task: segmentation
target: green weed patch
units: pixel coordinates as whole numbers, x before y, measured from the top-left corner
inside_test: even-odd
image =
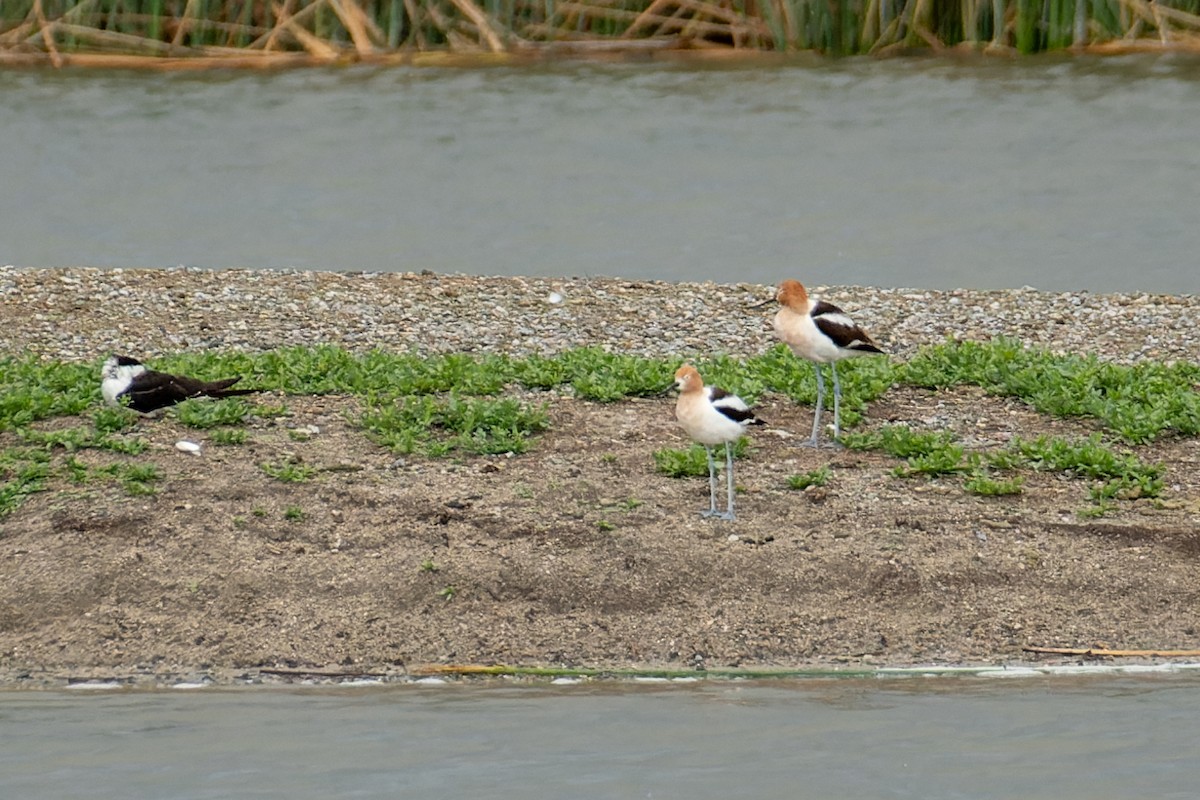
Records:
[[[657,471],[672,478],[693,477],[707,477],[709,473],[705,448],[697,443],[686,449],[665,448],[654,452],[653,456]],[[749,440],[743,436],[732,446],[734,459],[744,458],[749,450]],[[713,449],[714,462],[720,467],[725,464],[724,447]]]

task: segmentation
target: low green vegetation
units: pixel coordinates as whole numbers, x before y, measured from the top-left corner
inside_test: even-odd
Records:
[[[707,477],[709,473],[706,452],[702,445],[694,444],[686,449],[664,448],[654,452],[653,456],[657,471],[672,478],[693,477]],[[749,449],[748,438],[742,437],[732,446],[734,459],[745,457]],[[719,468],[725,464],[724,448],[714,448],[714,462]]]
[[[0,358],[0,431],[19,429],[43,418],[81,414],[99,400],[98,366],[41,360],[32,356]]]
[[[305,464],[294,458],[288,458],[278,462],[264,462],[259,465],[261,470],[266,474],[275,479],[282,482],[303,482],[312,477],[316,471],[314,467]]]
[[[221,446],[235,446],[245,444],[248,440],[248,435],[246,430],[242,428],[218,428],[213,430],[209,434],[209,439],[214,445]]]
[[[992,451],[969,452],[947,432],[916,432],[905,425],[887,425],[870,432],[843,435],[841,442],[850,449],[878,450],[906,461],[893,472],[899,477],[954,475],[966,475],[963,485],[968,492],[988,496],[1019,494],[1023,490],[1024,478],[1011,474],[1020,469],[1055,472],[1095,481],[1090,494],[1095,507],[1087,509],[1088,513],[1111,508],[1113,499],[1156,498],[1163,490],[1163,466],[1156,464],[1146,464],[1131,453],[1117,451],[1106,445],[1099,433],[1080,439],[1044,436],[1031,440],[1015,439],[1006,446]],[[1009,477],[997,478],[995,473],[1006,473]]]
[[[1200,382],[1200,364],[1181,362],[1170,365],[1148,361],[1131,366],[1103,362],[1094,356],[1055,355],[1045,350],[1026,347],[1016,340],[1001,338],[984,343],[956,341],[922,349],[911,361],[897,368],[896,382],[931,388],[941,388],[964,384],[979,385],[991,394],[1016,397],[1043,413],[1059,417],[1089,417],[1097,420],[1114,435],[1131,444],[1143,444],[1169,433],[1193,437],[1200,432],[1200,395],[1195,388]]]
[[[370,404],[357,421],[373,440],[397,453],[407,454],[415,452],[437,456],[457,450],[473,454],[524,453],[529,447],[529,437],[548,428],[548,417],[543,407],[534,408],[511,398],[471,398],[452,393],[446,397],[412,396],[393,402]]]
[[[153,465],[136,465],[122,464],[114,472],[127,494],[134,496],[153,495],[157,490],[154,484],[162,479],[162,475],[157,467]]]
[[[996,478],[989,472],[985,470],[980,470],[973,473],[964,481],[963,488],[970,493],[985,496],[1004,496],[1022,494],[1024,487],[1024,478],[1018,475],[1005,479]]]
[[[11,448],[0,453],[0,520],[16,509],[27,495],[44,490],[51,471],[50,457],[48,451],[32,448]]]
[[[1021,470],[1052,469],[1095,481],[1094,503],[1101,508],[1128,497],[1155,497],[1162,491],[1162,471],[1103,444],[1108,440],[1139,446],[1165,436],[1194,436],[1200,433],[1200,366],[1194,363],[1118,365],[1087,356],[1059,356],[1006,338],[981,343],[949,341],[922,349],[907,364],[884,358],[857,359],[841,363],[843,441],[848,447],[883,451],[903,460],[898,476],[961,476],[966,490],[987,496],[1021,492]],[[530,401],[513,389],[558,391],[600,403],[657,395],[670,387],[681,358],[648,358],[583,347],[555,355],[518,358],[499,355],[394,353],[380,350],[358,353],[331,346],[285,348],[261,353],[185,353],[156,360],[155,367],[210,379],[241,374],[242,385],[287,395],[339,394],[357,397],[361,411],[350,419],[377,443],[397,453],[436,456],[526,452],[550,423],[546,403]],[[132,457],[145,449],[136,412],[100,406],[98,363],[80,365],[23,356],[0,358],[0,433],[11,432],[14,445],[0,461],[0,515],[10,512],[26,495],[43,489],[55,473],[77,482],[88,475],[72,454],[91,449]],[[976,385],[993,394],[1017,398],[1044,414],[1094,419],[1098,436],[1080,441],[1032,440],[989,453],[971,452],[944,432],[920,432],[894,425],[863,433],[852,430],[868,405],[896,384],[936,389],[965,384]],[[817,393],[814,369],[779,344],[752,358],[702,357],[692,359],[708,383],[722,386],[752,403],[769,393],[811,406]],[[165,412],[182,424],[207,431],[214,445],[237,445],[247,441],[245,427],[250,417],[285,416],[289,408],[257,398],[188,401]],[[663,474],[682,477],[708,474],[702,447],[661,450],[654,454],[656,468]],[[263,471],[283,481],[306,481],[315,471],[296,462],[263,464]],[[84,415],[92,424],[48,430],[33,427],[40,420]],[[815,476],[791,476],[789,485],[801,485]],[[152,486],[153,480],[131,480],[130,486]],[[745,441],[738,443],[737,457],[745,457]]]
[[[113,434],[126,431],[136,426],[139,415],[130,409],[122,407],[117,408],[102,406],[91,411],[91,418],[96,431],[103,434]]]
[[[146,449],[146,444],[141,438],[124,438],[102,433],[97,429],[76,427],[49,431],[42,431],[26,428],[19,429],[16,436],[24,442],[51,450],[59,448],[69,453],[87,449],[105,450],[126,455],[138,455]]]
[[[823,466],[818,469],[799,474],[792,475],[787,478],[787,484],[790,489],[801,491],[810,487],[821,487],[827,485],[832,473],[829,466]]]
[[[243,397],[234,397],[219,399],[191,399],[176,405],[173,409],[174,416],[182,424],[191,428],[203,430],[225,426],[239,426],[244,424],[252,409],[252,404]]]

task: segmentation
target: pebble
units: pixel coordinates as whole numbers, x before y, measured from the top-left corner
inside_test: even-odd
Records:
[[[148,357],[197,348],[258,352],[286,346],[332,344],[358,352],[375,348],[431,354],[464,351],[501,353],[513,356],[548,355],[584,345],[650,357],[685,357],[718,353],[738,357],[760,354],[776,344],[771,329],[772,308],[752,310],[749,305],[772,295],[772,287],[745,283],[673,282],[581,277],[477,277],[426,272],[351,273],[262,270],[31,268],[0,266],[0,351],[91,363],[113,351]],[[1126,364],[1145,359],[1194,361],[1200,351],[1200,297],[1190,295],[1108,294],[1074,292],[935,290],[810,285],[811,293],[843,307],[896,358],[906,360],[921,346],[943,342],[947,336],[985,340],[1004,335],[1060,353],[1090,354]],[[101,299],[121,297],[121,321],[112,322],[113,307]]]

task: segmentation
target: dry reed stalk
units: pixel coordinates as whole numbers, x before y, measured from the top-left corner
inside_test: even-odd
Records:
[[[409,18],[412,29],[412,33],[410,37],[416,40],[417,48],[421,50],[427,49],[427,42],[421,27],[420,20],[418,13],[419,9],[414,0],[403,0],[403,4]]]
[[[621,38],[630,38],[636,30],[643,26],[651,17],[659,15],[662,10],[675,0],[653,0],[653,2],[642,11],[637,16],[624,32],[621,34]]]
[[[180,46],[183,38],[189,26],[189,20],[193,15],[196,0],[187,0],[185,7],[178,21],[174,35],[172,36],[171,45]]]
[[[73,21],[82,15],[87,8],[93,5],[98,0],[83,0],[60,15],[58,19],[59,22],[66,22]]]
[[[600,54],[656,51],[677,49],[684,45],[685,40],[677,36],[649,39],[640,39],[634,40],[585,38],[560,40],[545,42],[522,40],[517,50],[518,53],[535,54],[550,52],[564,52],[584,54]]]
[[[887,27],[874,41],[872,45],[868,50],[868,54],[873,55],[885,55],[888,49],[896,46],[900,28],[902,24],[902,15],[892,18]]]
[[[270,32],[247,45],[247,49],[254,50],[260,48],[265,51],[272,51],[280,34],[284,30],[283,23],[293,16],[292,9],[296,0],[285,0],[283,7],[276,3],[272,3],[272,12],[275,17],[275,23]]]
[[[386,46],[387,36],[377,24],[374,18],[358,5],[363,0],[355,0],[355,4],[359,9],[362,21],[372,39],[377,42],[382,46]]]
[[[472,51],[482,49],[478,42],[472,42],[466,37],[456,31],[454,22],[441,13],[434,3],[427,3],[425,7],[428,15],[433,24],[442,32],[452,50],[459,51]]]
[[[557,39],[564,37],[571,39],[587,38],[591,35],[582,30],[571,30],[572,24],[579,20],[577,27],[581,28],[587,21],[586,15],[582,15],[578,9],[569,8],[564,12],[562,5],[556,2],[552,2],[552,9],[540,23],[531,23],[526,25],[524,31],[529,32],[534,30],[543,31],[546,36]],[[598,4],[602,6],[609,2],[615,2],[619,0],[598,0]]]
[[[30,32],[37,23],[27,20],[0,35],[0,46],[8,46],[20,43],[28,38]]]
[[[1160,16],[1181,25],[1194,28],[1200,28],[1200,16],[1195,15],[1169,6],[1163,5],[1155,0],[1151,0],[1150,6],[1156,17]]]
[[[36,27],[36,21],[31,12],[22,22],[13,28],[0,34],[0,45],[9,45],[18,43],[27,39],[30,33]]]
[[[946,49],[945,46],[937,36],[923,26],[918,25],[913,27],[912,32],[926,42],[936,54]]]
[[[784,27],[784,36],[785,40],[783,44],[789,49],[794,49],[796,44],[795,37],[799,27],[796,20],[791,2],[788,0],[775,0],[778,4]]]
[[[307,7],[301,12],[284,19],[280,19],[276,29],[281,28],[290,35],[313,57],[327,61],[337,60],[339,51],[301,26],[299,22],[302,16],[310,16],[315,13],[316,9],[324,4],[324,0]],[[276,2],[272,2],[272,9],[278,20],[280,16],[280,5]]]
[[[481,40],[486,39],[491,52],[501,52],[506,49],[500,36],[494,28],[485,13],[469,0],[451,0],[452,4],[457,8],[475,25],[479,32]]]
[[[993,38],[991,44],[993,48],[1001,48],[1005,47],[1005,39],[1008,29],[1004,22],[1005,18],[1005,5],[1004,0],[992,0],[993,6]]]
[[[282,8],[277,1],[272,0],[271,8],[276,20],[272,29],[247,45],[247,49],[265,49],[269,42],[273,48],[276,38],[285,33],[290,33],[291,25],[301,25],[315,15],[321,4],[312,4],[293,14],[292,10],[295,0],[286,0]]]
[[[33,11],[36,16],[42,38],[48,52],[52,65],[56,68],[61,68],[63,63],[54,41],[53,32],[50,25],[48,25],[42,8],[41,0],[34,0],[33,7]]]
[[[1056,654],[1078,656],[1117,657],[1200,657],[1200,650],[1195,649],[1185,650],[1162,650],[1156,649],[1134,650],[1098,648],[1069,648],[1026,646],[1021,649],[1026,652],[1045,654]]]
[[[199,24],[206,28],[225,32],[231,35],[241,33],[250,32],[256,35],[266,35],[270,30],[260,26],[251,26],[233,22],[225,22],[214,20],[202,20]],[[122,18],[123,22],[148,24],[154,19],[151,15],[141,14],[123,14]],[[103,30],[90,23],[96,20],[97,15],[82,15],[81,25]],[[173,44],[168,42],[152,37],[139,37],[161,42],[165,44]],[[236,49],[247,49],[242,46]],[[59,25],[63,22],[60,18]],[[136,36],[138,34],[127,34]]]
[[[861,35],[861,41],[874,43],[878,41],[880,31],[886,27],[883,22],[884,10],[884,4],[879,0],[870,0],[864,14],[864,20]]]
[[[19,44],[25,42],[34,32],[38,26],[36,9],[32,6],[21,23],[12,29],[0,35],[0,43],[9,44]]]
[[[1169,42],[1169,32],[1168,27],[1163,22],[1163,18],[1161,14],[1161,7],[1156,3],[1151,2],[1151,9],[1154,16],[1154,23],[1159,33],[1160,42],[1166,46]]]
[[[976,41],[976,35],[978,31],[978,3],[974,0],[961,0],[960,5],[960,13],[962,22],[963,42],[972,42]]]
[[[908,34],[905,36],[906,42],[911,43],[914,38],[924,38],[921,34],[921,30],[929,26],[932,12],[930,0],[912,0],[908,5],[912,10],[907,19]]]
[[[1086,53],[1100,55],[1127,55],[1131,54],[1175,52],[1188,53],[1200,53],[1200,35],[1183,32],[1175,32],[1169,41],[1164,42],[1154,38],[1144,38],[1133,40],[1115,40],[1107,42],[1089,44],[1082,50]]]
[[[1149,3],[1144,0],[1119,0],[1122,9],[1126,10],[1141,20],[1155,25],[1155,17]]]
[[[175,55],[185,55],[193,53],[189,48],[176,47],[168,43],[137,36],[83,26],[56,22],[54,26],[56,31],[73,36],[80,40],[91,41],[98,45],[120,50],[140,51],[150,55],[160,56]]]
[[[199,58],[177,58],[148,55],[86,53],[74,54],[63,54],[66,67],[79,67],[109,69],[137,69],[168,72],[232,69],[281,69],[302,66],[318,66],[328,64],[328,60],[315,58],[305,53],[273,52]]]
[[[698,14],[710,14],[714,12],[728,21],[718,23],[694,18],[684,19],[659,14],[647,15],[645,11],[639,12],[578,2],[566,2],[557,4],[560,11],[576,10],[593,17],[607,19],[616,23],[641,20],[640,25],[656,25],[656,32],[689,27],[697,32],[717,36],[735,36],[738,32],[761,36],[770,34],[762,20],[747,18],[744,22],[727,10],[693,0],[674,0],[686,11],[692,11]],[[544,26],[532,25],[527,30],[541,30]]]
[[[731,25],[737,25],[745,23],[747,19],[746,15],[741,15],[729,9],[699,0],[677,0],[681,7],[691,9],[697,13],[706,15],[714,19],[722,20]]]
[[[678,19],[668,18],[658,29],[659,34],[664,35],[676,30],[689,36],[699,34],[717,37],[727,37],[735,41],[740,35],[748,37],[757,35],[770,41],[771,36],[770,31],[766,29],[765,24],[758,28],[747,25],[731,25],[694,19]]]
[[[690,9],[681,2],[670,15],[668,21],[660,24],[655,29],[653,35],[658,36],[669,35],[672,30],[678,31],[680,35],[691,36],[690,23],[697,20],[696,16],[686,17]]]
[[[356,3],[350,2],[344,3],[340,0],[325,0],[328,5],[341,22],[349,34],[357,52],[361,56],[368,56],[373,53],[375,49],[363,20],[364,12]]]

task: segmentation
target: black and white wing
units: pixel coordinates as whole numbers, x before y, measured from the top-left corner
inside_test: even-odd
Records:
[[[883,352],[863,330],[844,312],[836,306],[820,300],[811,310],[810,315],[819,331],[830,339],[839,349],[876,353]]]
[[[723,415],[736,422],[746,425],[765,424],[755,416],[754,412],[741,398],[722,389],[710,386],[705,388],[712,406]]]
[[[155,371],[147,371],[134,377],[129,387],[123,395],[128,398],[128,405],[135,410],[144,413],[173,405],[200,393],[202,389],[201,383],[191,378]]]

